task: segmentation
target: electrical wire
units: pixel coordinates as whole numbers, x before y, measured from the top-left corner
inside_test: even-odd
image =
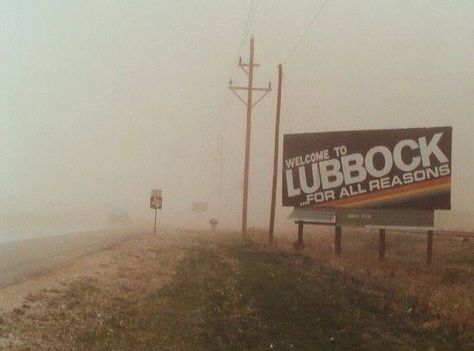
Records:
[[[310,22],[306,27],[304,31],[298,39],[296,40],[294,45],[283,61],[286,64],[292,56],[296,51],[298,47],[301,43],[304,38],[308,33],[313,24],[316,22],[322,13],[325,7],[329,0],[324,0],[324,1],[315,14]]]
[[[284,112],[284,116],[288,117],[284,119],[288,122],[288,128],[291,135],[293,132],[291,117],[291,115],[288,111],[288,101],[287,86],[288,84],[287,79],[284,73],[283,74],[283,80],[286,84],[283,84],[282,99],[282,103]]]
[[[230,100],[230,96],[226,95],[225,99],[222,106],[220,113],[221,116],[219,130],[219,147],[218,145],[219,153],[219,169],[219,208],[218,212],[219,218],[222,216],[222,212],[223,200],[222,198],[224,189],[224,180],[223,180],[225,168],[225,160],[224,143],[225,123],[224,119],[227,115],[229,107]],[[244,28],[242,34],[237,53],[235,62],[238,62],[242,49],[245,39],[253,22],[256,4],[256,0],[251,0],[250,3]],[[231,75],[233,75],[238,67],[233,61],[233,67],[231,71]]]
[[[250,26],[253,21],[256,3],[256,0],[251,0],[249,8],[246,22],[241,38],[237,54],[236,61],[238,61],[240,56],[244,41],[248,33]]]

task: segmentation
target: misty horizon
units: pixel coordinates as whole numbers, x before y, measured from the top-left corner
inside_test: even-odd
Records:
[[[452,211],[438,213],[438,227],[474,228],[471,203],[474,198],[474,184],[469,180],[474,171],[470,151],[473,147],[474,81],[474,6],[467,1],[368,2],[328,1],[316,22],[308,26],[315,12],[324,2],[304,0],[297,3],[288,1],[209,1],[205,2],[165,1],[134,3],[119,1],[90,2],[30,1],[1,2],[0,27],[0,112],[1,116],[0,135],[0,231],[21,226],[58,224],[109,225],[114,213],[125,213],[132,224],[151,225],[154,216],[148,205],[150,189],[163,189],[163,207],[158,216],[161,226],[208,227],[208,218],[217,217],[223,227],[237,229],[240,225],[245,137],[245,107],[227,89],[229,78],[237,85],[245,84],[246,76],[237,66],[240,57],[247,62],[250,35],[255,35],[256,59],[255,85],[265,87],[271,80],[273,91],[253,109],[249,195],[249,226],[268,226],[272,174],[277,72],[276,65],[282,63],[284,72],[280,134],[376,129],[453,126]],[[294,226],[287,218],[290,209],[281,207],[281,161],[277,197],[277,231]],[[192,212],[192,202],[209,202],[208,212]],[[219,193],[221,146],[223,158],[222,204]]]

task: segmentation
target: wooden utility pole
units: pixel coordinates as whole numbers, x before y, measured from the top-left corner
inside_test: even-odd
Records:
[[[254,63],[254,48],[255,40],[253,34],[250,40],[250,49],[249,64],[243,64],[240,58],[239,63],[239,67],[245,72],[248,77],[248,83],[247,87],[232,86],[232,79],[229,83],[229,88],[239,99],[239,100],[245,104],[247,108],[246,131],[245,153],[244,174],[243,199],[242,220],[241,234],[245,237],[247,230],[247,214],[248,192],[249,165],[250,157],[251,120],[252,108],[271,91],[271,84],[269,83],[268,88],[254,88],[253,83],[254,67],[258,67],[260,65]],[[262,91],[263,95],[255,102],[253,102],[253,91]],[[236,91],[241,90],[247,91],[247,100],[245,101]]]
[[[278,176],[278,162],[279,140],[279,127],[280,123],[281,103],[282,79],[283,74],[282,71],[282,66],[280,63],[278,66],[278,83],[277,102],[276,115],[275,128],[274,151],[274,158],[273,177],[272,188],[271,209],[270,213],[269,236],[269,244],[273,243],[274,233],[275,210],[276,200],[277,174]]]
[[[219,161],[219,218],[221,213],[223,204],[223,165],[224,161],[223,146],[223,132],[222,134],[223,129],[221,127],[220,140]],[[221,218],[218,219],[221,220]]]

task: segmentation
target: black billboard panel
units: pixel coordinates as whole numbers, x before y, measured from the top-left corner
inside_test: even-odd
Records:
[[[352,131],[294,134],[284,135],[283,154],[283,206],[335,208],[440,209],[450,209],[452,127],[447,127]]]

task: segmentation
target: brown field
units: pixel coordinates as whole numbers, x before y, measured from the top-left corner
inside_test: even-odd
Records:
[[[400,312],[410,314],[418,313],[430,316],[430,320],[424,324],[427,329],[436,328],[445,324],[456,325],[460,333],[468,338],[474,337],[474,237],[466,235],[466,238],[439,233],[434,235],[433,261],[431,267],[426,265],[426,234],[391,231],[387,231],[385,262],[378,263],[378,230],[343,230],[342,239],[342,257],[338,258],[334,256],[334,231],[332,227],[314,226],[304,226],[305,247],[302,254],[320,259],[331,267],[344,272],[384,293],[394,309]],[[294,233],[276,235],[274,246],[276,250],[294,251],[292,244],[296,239],[296,224]],[[265,230],[251,229],[251,238],[262,244],[267,244],[267,236]]]
[[[278,236],[275,248],[264,244],[265,232],[252,231],[252,240],[242,239],[238,233],[182,231],[162,233],[158,236],[140,235],[104,250],[76,259],[67,266],[37,276],[19,284],[0,289],[3,304],[11,306],[0,314],[0,350],[184,350],[359,350],[363,351],[472,350],[471,304],[472,272],[465,263],[452,262],[452,258],[472,254],[472,244],[447,240],[441,247],[441,240],[436,240],[435,263],[429,270],[424,264],[424,239],[418,236],[388,235],[389,241],[387,262],[382,266],[377,265],[377,233],[353,233],[345,235],[343,259],[333,259],[332,237],[328,231],[319,235],[308,232],[304,254],[295,253],[291,248],[292,236]],[[441,258],[439,252],[442,247],[446,255]]]

